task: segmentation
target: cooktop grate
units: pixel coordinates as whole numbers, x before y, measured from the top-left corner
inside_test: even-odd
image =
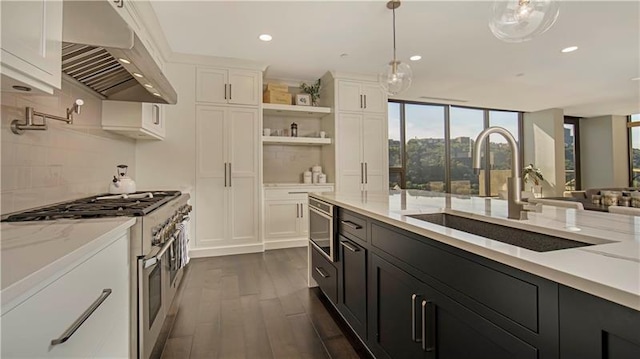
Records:
[[[148,191],[146,192],[137,192],[128,196],[141,195],[147,193],[151,193],[153,197],[133,198],[101,198],[104,197],[114,197],[114,195],[105,194],[105,195],[94,196],[25,211],[9,215],[4,221],[9,222],[34,221],[61,219],[79,219],[113,217],[124,216],[143,216],[151,212],[164,204],[181,195],[181,191]]]

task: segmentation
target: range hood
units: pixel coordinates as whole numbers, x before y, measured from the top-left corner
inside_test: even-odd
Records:
[[[125,9],[116,9],[107,1],[63,1],[63,18],[62,72],[67,76],[79,82],[97,93],[107,100],[172,104],[177,103],[177,94],[137,34],[130,28],[117,11]]]

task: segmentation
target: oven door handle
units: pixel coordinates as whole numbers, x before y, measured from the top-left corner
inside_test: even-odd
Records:
[[[151,266],[156,264],[162,257],[165,253],[171,246],[175,240],[176,236],[171,236],[171,238],[167,241],[156,255],[149,257],[145,258],[142,260],[144,269],[148,268]],[[179,229],[178,231],[175,233],[179,233]]]

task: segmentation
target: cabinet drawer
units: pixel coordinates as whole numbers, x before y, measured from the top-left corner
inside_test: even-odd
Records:
[[[339,217],[338,226],[339,233],[346,234],[344,233],[350,234],[349,238],[359,239],[367,243],[367,221],[365,218],[361,217],[343,209],[340,209],[339,213]]]
[[[315,279],[319,286],[325,294],[334,304],[337,303],[337,269],[311,244],[312,248],[312,277]]]
[[[512,275],[497,270],[454,253],[455,247],[450,251],[439,248],[438,243],[429,239],[414,234],[373,223],[371,234],[372,245],[391,255],[467,296],[467,300],[471,299],[521,325],[534,332],[538,332],[539,316],[539,296],[542,289],[537,284],[517,278]]]
[[[49,357],[68,358],[72,357],[85,358],[98,356],[109,357],[129,357],[129,282],[128,235],[125,235],[86,261],[72,269],[57,280],[2,316],[2,357],[12,358],[17,357],[44,358]],[[51,341],[58,338],[93,304],[102,296],[104,289],[110,289],[111,293],[81,325],[66,342],[52,346]]]
[[[288,200],[292,199],[299,200],[307,200],[308,193],[319,192],[317,193],[326,192],[332,192],[334,187],[328,186],[314,186],[312,187],[288,188],[265,188],[264,192],[265,194],[265,199],[269,199]]]

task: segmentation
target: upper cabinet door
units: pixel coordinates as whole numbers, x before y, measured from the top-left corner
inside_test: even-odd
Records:
[[[383,113],[387,112],[387,97],[383,88],[378,84],[362,84],[362,93],[364,97],[364,104],[363,109],[365,112],[376,113]]]
[[[227,103],[228,95],[228,71],[225,69],[197,68],[196,85],[196,102],[203,102],[225,104]]]
[[[338,107],[340,111],[362,111],[364,104],[364,98],[361,92],[361,84],[357,82],[353,82],[340,80],[338,87]]]
[[[21,83],[48,93],[53,93],[54,88],[59,89],[61,85],[61,55],[62,33],[62,18],[63,2],[54,0],[32,1],[1,1],[2,73]],[[12,85],[17,83],[12,81],[3,81],[3,90],[6,85]]]
[[[260,80],[258,72],[253,71],[235,70],[229,70],[228,93],[228,103],[233,104],[254,105],[258,105],[261,100],[260,95]]]

